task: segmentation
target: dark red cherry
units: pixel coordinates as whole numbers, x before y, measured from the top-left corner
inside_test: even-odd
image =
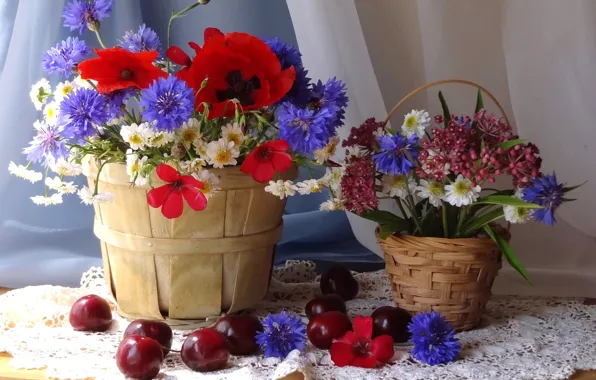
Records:
[[[157,341],[162,347],[164,357],[169,353],[169,349],[172,347],[173,335],[171,327],[164,322],[152,320],[139,319],[131,322],[125,330],[123,335],[126,337],[132,335],[137,335],[149,337]]]
[[[388,335],[392,336],[395,343],[400,343],[407,342],[410,338],[408,327],[412,319],[410,314],[406,310],[396,307],[384,306],[376,309],[371,316],[373,319],[373,337],[384,335]]]
[[[258,351],[259,347],[256,341],[256,333],[264,330],[260,321],[256,316],[248,315],[228,315],[221,318],[214,327],[226,340],[228,344],[229,352],[234,355],[250,355]]]
[[[334,339],[339,339],[348,331],[352,329],[351,323],[348,317],[344,313],[337,311],[330,311],[315,316],[310,320],[307,326],[307,335],[310,342],[316,347],[322,349],[329,349]]]
[[[358,282],[353,277],[349,269],[345,265],[339,264],[335,264],[322,275],[320,282],[320,287],[323,294],[337,294],[346,301],[353,299],[358,294],[359,288]]]
[[[69,321],[74,330],[79,331],[104,332],[110,327],[112,320],[112,313],[109,305],[106,300],[96,295],[87,295],[79,299],[72,305],[69,316]]]
[[[310,319],[315,316],[322,313],[330,311],[337,311],[346,314],[346,306],[343,298],[335,294],[326,294],[315,298],[308,302],[305,308],[305,312],[306,316]]]
[[[148,337],[137,335],[132,335],[124,338],[121,342],[116,353],[116,362],[119,369],[127,378],[138,380],[147,380],[154,379],[159,374],[163,359],[163,353],[160,344],[155,340]]]
[[[204,372],[218,370],[225,367],[229,358],[229,353],[226,341],[222,335],[215,330],[210,328],[205,328],[192,332],[185,340],[181,349],[181,358],[185,365],[194,371]]]

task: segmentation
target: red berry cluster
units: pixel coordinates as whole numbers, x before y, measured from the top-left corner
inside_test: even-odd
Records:
[[[475,116],[474,121],[476,128],[487,146],[492,146],[499,143],[510,140],[517,137],[513,135],[512,127],[502,119],[498,119],[492,114],[487,114],[486,110],[480,110]]]
[[[341,185],[342,195],[344,199],[344,204],[347,210],[351,211],[359,215],[368,210],[375,209],[378,207],[379,201],[376,195],[375,186],[375,166],[370,153],[363,156],[351,156],[346,159],[347,163],[346,171],[341,180]]]
[[[542,160],[539,156],[539,151],[536,145],[529,143],[527,144],[519,144],[507,150],[500,148],[485,148],[481,153],[481,166],[476,172],[476,181],[488,180],[494,183],[494,177],[503,174],[508,174],[512,176],[514,185],[520,187],[524,187],[528,185],[532,179],[539,176]]]
[[[372,149],[375,144],[375,137],[374,132],[380,128],[384,128],[384,122],[377,122],[375,118],[369,118],[362,123],[359,127],[352,127],[350,133],[347,139],[342,142],[342,147],[351,147],[358,146],[367,148]]]

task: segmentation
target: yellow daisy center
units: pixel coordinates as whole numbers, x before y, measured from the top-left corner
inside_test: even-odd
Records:
[[[187,142],[191,142],[197,139],[198,135],[197,131],[196,131],[192,129],[187,129],[183,131],[182,136],[183,141]]]
[[[202,182],[204,183],[204,187],[199,189],[203,194],[208,194],[210,193],[212,189],[212,185],[208,182]]]
[[[131,172],[134,176],[137,172],[138,174],[139,168],[139,163],[138,161],[136,162],[135,163],[131,165]]]
[[[159,144],[165,138],[164,134],[157,134],[152,140],[152,144]]]
[[[472,190],[472,188],[471,184],[466,181],[460,181],[462,182],[457,182],[454,187],[455,192],[456,194],[461,196],[466,195]]]
[[[406,186],[406,177],[403,175],[399,175],[394,177],[393,178],[392,183],[392,187],[397,188],[405,188]]]
[[[227,150],[220,150],[216,155],[216,161],[219,163],[226,163],[230,161],[231,159],[231,152]]]
[[[227,136],[227,140],[230,142],[234,142],[235,147],[236,146],[238,146],[241,144],[242,140],[242,136],[238,133],[231,133]]]
[[[141,136],[137,134],[134,134],[130,136],[130,142],[136,144],[142,144],[143,140]]]
[[[53,118],[55,116],[55,112],[54,108],[50,108],[47,110],[47,114],[48,118]]]
[[[409,115],[405,120],[404,125],[406,129],[411,130],[415,129],[417,123],[417,119],[415,115]]]
[[[61,92],[65,96],[70,94],[72,91],[72,86],[68,85],[62,87]]]
[[[435,196],[439,196],[443,194],[444,192],[444,185],[438,182],[433,182],[435,183],[431,183],[428,187],[429,192],[433,195]]]

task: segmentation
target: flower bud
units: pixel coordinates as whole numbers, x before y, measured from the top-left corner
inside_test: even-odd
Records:
[[[198,3],[201,5],[205,5],[209,4],[210,0],[198,0]]]
[[[90,19],[89,21],[88,19],[87,25],[88,29],[93,32],[98,32],[100,29],[100,22],[94,19]]]

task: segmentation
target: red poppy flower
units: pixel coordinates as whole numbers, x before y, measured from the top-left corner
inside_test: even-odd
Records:
[[[167,218],[171,219],[179,217],[182,213],[184,204],[183,197],[191,208],[196,211],[200,211],[206,208],[207,204],[207,199],[200,189],[204,188],[204,184],[200,181],[189,175],[182,175],[171,166],[164,164],[159,164],[156,169],[157,174],[160,179],[168,183],[159,187],[151,189],[147,195],[148,204],[155,208],[161,207],[162,214]]]
[[[235,111],[235,105],[230,101],[237,98],[244,111],[266,107],[280,100],[291,88],[295,79],[295,70],[293,66],[281,71],[281,65],[278,58],[265,42],[258,38],[245,33],[229,33],[225,35],[215,28],[211,28],[205,31],[205,43],[193,60],[185,79],[198,93],[196,97],[196,106],[199,111],[203,110],[205,102],[210,105],[209,118],[213,118],[233,115]],[[206,78],[207,82],[205,89],[200,86]]]
[[[192,60],[189,55],[185,53],[182,49],[176,46],[171,46],[166,52],[166,56],[174,63],[183,67],[174,75],[178,78],[182,80],[186,80],[186,76],[192,63]],[[213,36],[216,36],[222,33],[218,29],[214,28],[206,28],[204,32],[204,41],[206,41]],[[195,52],[197,55],[201,49],[200,45],[194,42],[189,42],[188,44]]]
[[[356,316],[353,321],[354,332],[350,331],[345,334],[342,338],[333,342],[330,351],[331,358],[335,365],[340,367],[349,366],[354,366],[366,368],[373,368],[380,364],[387,363],[394,356],[393,340],[390,335],[381,335],[371,340],[373,329],[373,321],[371,317]]]
[[[292,157],[286,152],[290,149],[288,143],[284,140],[274,140],[262,144],[253,150],[246,158],[241,166],[240,170],[245,173],[252,174],[253,179],[258,182],[263,183],[267,182],[273,178],[274,172],[278,172],[282,173],[288,170],[292,165]]]
[[[80,63],[78,69],[82,79],[97,80],[97,91],[102,94],[129,87],[135,87],[143,89],[149,87],[152,82],[159,78],[168,76],[169,75],[152,64],[159,55],[157,51],[150,51],[134,53],[121,48],[111,48],[101,50],[95,49],[98,58],[93,58]]]

